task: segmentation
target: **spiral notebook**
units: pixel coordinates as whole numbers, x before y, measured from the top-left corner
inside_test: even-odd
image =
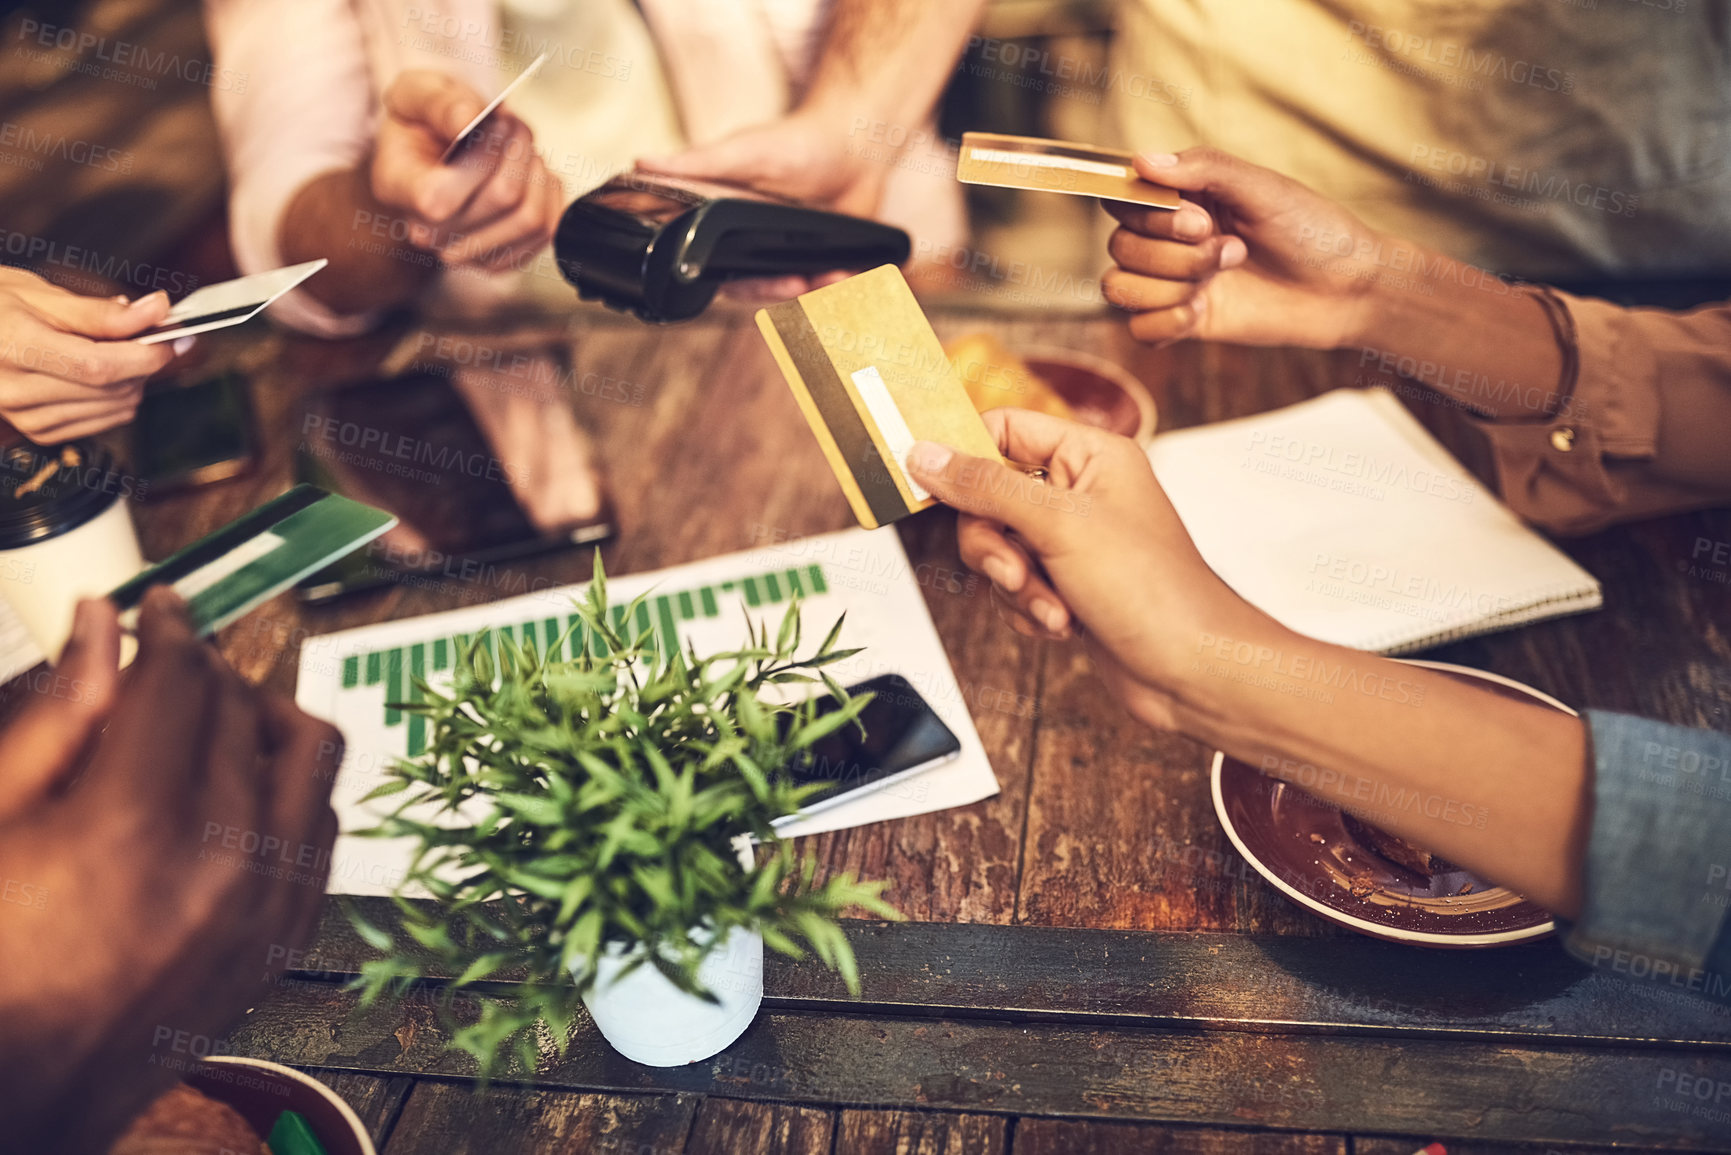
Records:
[[[1235,591],[1291,629],[1322,640],[1385,654],[1410,653],[1454,640],[1601,607],[1601,590],[1595,578],[1503,506],[1385,389],[1339,389],[1308,401],[1256,416],[1160,435],[1148,450],[1157,475],[1206,561]]]

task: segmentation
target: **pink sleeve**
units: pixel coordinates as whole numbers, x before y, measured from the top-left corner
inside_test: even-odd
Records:
[[[1713,429],[1731,429],[1731,305],[1708,306],[1688,312],[1626,307],[1534,285],[1533,290],[1550,313],[1564,357],[1564,375],[1545,405],[1533,405],[1545,415],[1528,420],[1474,420],[1493,450],[1503,500],[1520,516],[1558,534],[1587,534],[1619,522],[1722,503],[1729,495],[1712,482],[1685,483],[1659,469],[1665,423],[1697,423]],[[1675,384],[1686,381],[1717,383],[1709,403],[1685,402]]]
[[[235,259],[243,274],[263,271],[282,265],[277,232],[290,201],[309,180],[331,170],[352,167],[365,155],[374,131],[377,103],[360,22],[349,0],[204,0],[205,19],[215,63],[237,81],[212,93],[228,171],[230,230]],[[300,290],[281,298],[272,308],[272,317],[294,328],[324,336],[347,336],[367,329],[374,316],[341,316]]]

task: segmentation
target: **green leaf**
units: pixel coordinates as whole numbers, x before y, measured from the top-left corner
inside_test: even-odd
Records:
[[[550,901],[563,902],[568,885],[564,880],[549,878],[526,869],[511,870],[505,877],[510,884],[534,896]]]
[[[602,916],[599,910],[592,909],[579,918],[567,935],[559,958],[559,971],[570,972],[582,962],[581,972],[592,973],[599,954],[602,925]]]
[[[790,603],[779,628],[774,649],[777,655],[787,654],[797,649],[800,632],[800,601],[796,596]]]
[[[492,797],[502,807],[539,826],[554,826],[562,821],[561,807],[550,798],[533,796],[510,792],[501,792]]]
[[[730,760],[739,770],[749,785],[755,798],[762,802],[767,799],[770,792],[767,778],[755,762],[743,753],[735,753]]]
[[[605,610],[606,604],[606,588],[604,568],[600,550],[598,546],[592,553],[592,573],[591,584],[588,592],[592,604]]]
[[[570,922],[584,902],[592,895],[596,879],[590,873],[573,877],[560,897],[560,907],[555,919],[556,924],[564,924]]]
[[[845,610],[837,619],[825,637],[818,650],[819,656],[829,653],[839,638],[846,616]]]
[[[818,717],[795,731],[789,743],[794,749],[805,749],[853,721],[870,701],[872,694],[852,695],[845,705],[827,714]]]
[[[361,803],[396,794],[410,788],[413,783],[406,779],[398,779],[384,782],[370,791],[360,799]]]
[[[759,701],[755,692],[746,687],[740,687],[735,700],[741,728],[748,737],[766,744],[775,742],[775,722]]]
[[[825,653],[806,661],[804,665],[809,668],[831,665],[848,659],[862,652],[862,647]]]
[[[767,947],[796,960],[805,958],[807,952],[778,927],[773,924],[765,924],[758,929]]]
[[[395,944],[391,935],[374,925],[362,915],[358,907],[346,899],[341,900],[342,908],[352,927],[366,944],[380,951],[390,951]]]
[[[432,924],[404,923],[404,930],[418,942],[429,950],[442,954],[449,954],[456,952],[456,947],[449,937],[446,927],[441,924]]]
[[[459,988],[485,978],[512,961],[513,955],[506,952],[491,952],[475,957],[454,981],[452,985]]]
[[[671,874],[662,866],[639,866],[632,869],[632,876],[642,890],[656,905],[666,908],[676,908],[680,905],[672,886]]]

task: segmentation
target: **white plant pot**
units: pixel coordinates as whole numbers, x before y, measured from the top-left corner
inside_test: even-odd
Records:
[[[700,1061],[725,1049],[744,1032],[757,1015],[763,995],[763,940],[756,932],[734,927],[719,948],[707,955],[698,972],[699,983],[721,1001],[711,1004],[682,991],[647,963],[620,979],[619,974],[636,955],[616,945],[609,948],[597,963],[597,981],[583,1001],[605,1039],[626,1058],[649,1066],[669,1067]]]

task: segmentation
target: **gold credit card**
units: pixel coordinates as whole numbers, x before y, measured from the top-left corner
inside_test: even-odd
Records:
[[[1134,170],[1132,152],[1063,141],[968,131],[962,137],[957,173],[958,179],[966,183],[1089,196],[1171,210],[1179,208],[1180,193],[1140,178]]]
[[[967,454],[1002,461],[996,445],[897,266],[885,265],[757,312],[756,321],[862,527],[873,529],[935,504],[929,494],[910,479],[905,470],[906,453],[917,440],[941,442]]]

